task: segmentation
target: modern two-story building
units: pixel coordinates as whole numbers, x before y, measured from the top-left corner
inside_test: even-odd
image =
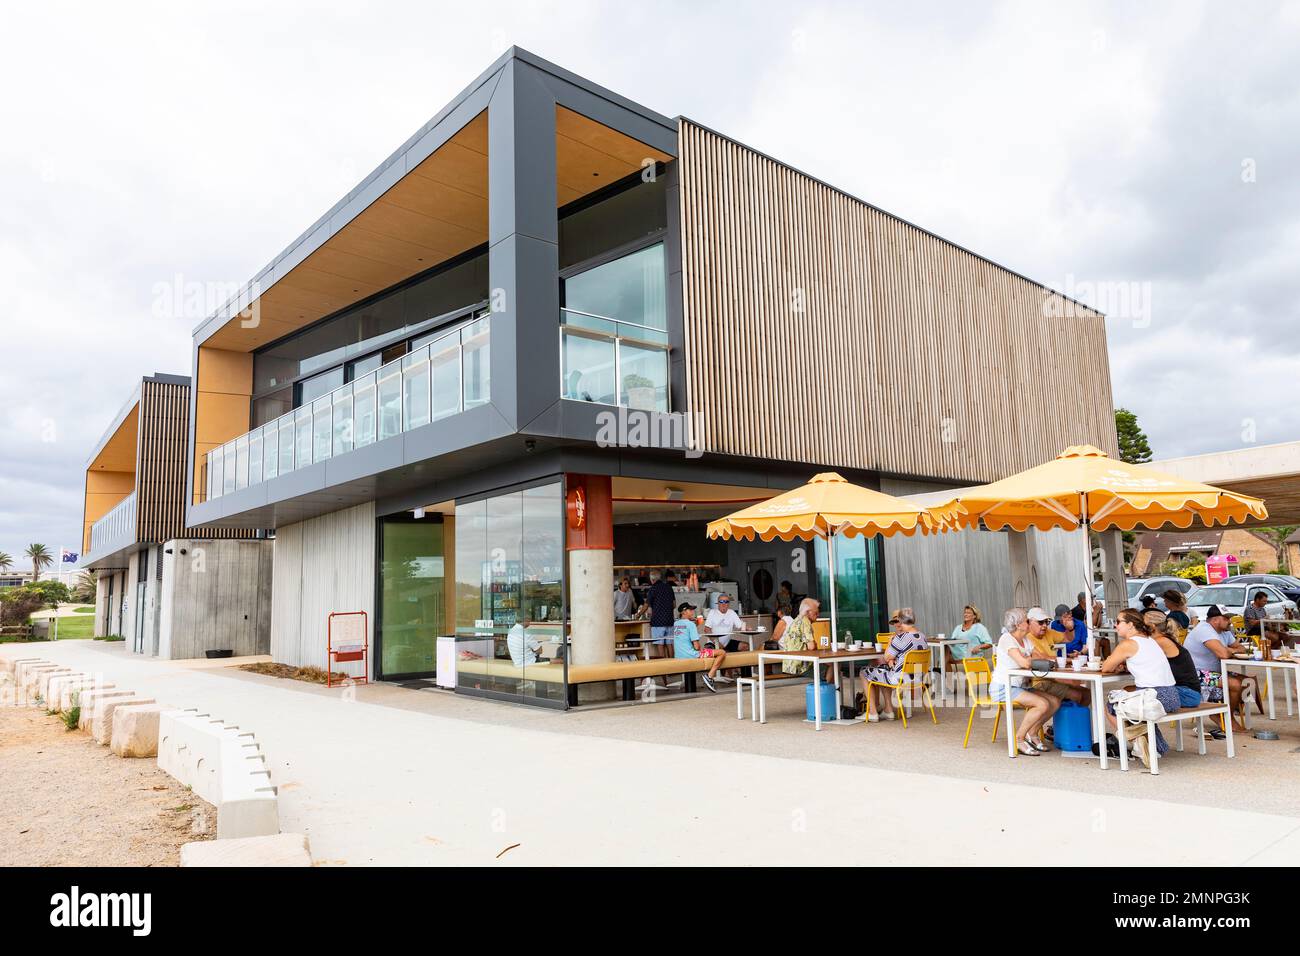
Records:
[[[132,652],[167,658],[196,658],[211,650],[226,650],[243,655],[269,651],[271,543],[260,529],[188,528],[185,523],[186,506],[187,430],[190,402],[190,379],[161,373],[141,378],[92,451],[86,463],[81,567],[96,574],[95,636],[121,635]]]
[[[372,674],[382,679],[441,678],[467,692],[564,706],[564,666],[613,660],[618,640],[610,596],[617,579],[671,566],[704,596],[726,583],[746,610],[771,610],[778,581],[800,594],[826,594],[826,552],[815,545],[709,542],[705,522],[826,470],[894,494],[924,493],[998,478],[1083,442],[1116,451],[1103,317],[1024,277],[686,118],[668,118],[521,50],[512,48],[194,332],[186,523],[196,528],[275,529],[270,652],[284,663],[325,665],[328,615],[363,610],[369,617]],[[836,553],[842,627],[874,634],[893,605],[914,605],[927,632],[949,630],[967,602],[979,602],[990,620],[1018,596],[1074,600],[1078,548],[1059,532],[1011,544],[1003,534],[973,532],[932,539],[849,539]],[[534,664],[521,641],[539,638],[559,664]]]

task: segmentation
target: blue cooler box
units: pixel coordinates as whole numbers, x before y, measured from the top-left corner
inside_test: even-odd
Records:
[[[835,685],[830,683],[819,683],[817,686],[820,692],[821,700],[821,716],[823,721],[827,721],[837,719],[839,715],[835,712]],[[814,685],[810,683],[805,687],[806,709],[806,720],[815,722],[815,715],[813,689]]]
[[[1053,719],[1054,744],[1060,750],[1068,752],[1091,752],[1093,741],[1092,737],[1091,716],[1089,708],[1067,700],[1061,704]]]

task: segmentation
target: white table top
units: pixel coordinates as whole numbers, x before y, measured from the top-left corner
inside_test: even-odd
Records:
[[[1123,680],[1133,680],[1132,675],[1126,671],[1118,673],[1104,673],[1099,670],[1092,671],[1086,670],[1076,671],[1072,669],[1062,670],[1053,670],[1044,674],[1037,673],[1031,669],[1018,668],[1009,669],[1007,673],[1012,676],[1029,677],[1041,677],[1050,679],[1069,680],[1079,680],[1101,682],[1108,679]]]

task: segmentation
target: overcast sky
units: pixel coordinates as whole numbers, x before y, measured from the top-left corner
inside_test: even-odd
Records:
[[[0,548],[17,559],[30,541],[79,550],[84,460],[141,375],[159,371],[186,374],[197,305],[159,294],[188,283],[238,283],[247,280],[513,43],[670,116],[687,115],[1106,312],[1115,401],[1136,411],[1158,458],[1300,439],[1300,405],[1294,399],[1300,353],[1300,3],[771,3],[480,3],[24,4],[0,14],[0,275],[3,370],[0,374]]]

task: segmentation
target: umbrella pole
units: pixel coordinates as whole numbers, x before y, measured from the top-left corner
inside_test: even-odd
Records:
[[[839,651],[837,621],[837,607],[835,577],[835,558],[834,541],[837,529],[831,528],[827,537],[831,622],[831,646],[833,651]],[[839,720],[842,713],[842,694],[838,662],[832,664],[833,676],[835,687],[835,710],[834,719]]]
[[[1087,653],[1091,656],[1095,647],[1092,620],[1093,601],[1092,562],[1088,517],[1087,494],[1081,492],[1081,517],[1080,526],[1083,533],[1084,553],[1085,630]]]

